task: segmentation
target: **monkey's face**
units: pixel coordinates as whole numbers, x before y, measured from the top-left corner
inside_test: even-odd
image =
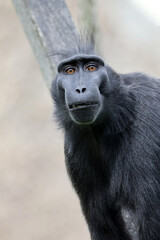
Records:
[[[102,106],[102,96],[100,92],[100,88],[104,81],[107,77],[106,69],[105,69],[103,60],[96,56],[92,56],[81,55],[67,59],[59,64],[58,69],[58,77],[57,82],[59,91],[63,92],[64,103],[69,114],[72,120],[77,123],[83,125],[88,124],[92,124],[97,118],[101,110]]]

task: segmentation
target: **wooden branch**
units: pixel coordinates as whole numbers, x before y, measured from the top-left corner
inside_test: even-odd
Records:
[[[76,29],[73,23],[69,12],[64,0],[12,0],[18,14],[23,25],[25,31],[27,35],[36,57],[38,61],[44,77],[49,88],[54,77],[55,73],[55,68],[58,62],[58,57],[46,57],[49,55],[58,51],[61,47],[65,47],[77,34]]]

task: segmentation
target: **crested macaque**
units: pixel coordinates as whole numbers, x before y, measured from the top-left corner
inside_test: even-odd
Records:
[[[82,210],[89,228],[90,234],[92,240],[129,240],[134,239],[127,229],[122,213],[123,208],[132,213],[138,233],[139,240],[160,240],[160,79],[141,73],[137,73],[121,74],[116,72],[99,56],[95,53],[93,41],[80,41],[64,52],[63,50],[63,58],[57,68],[58,73],[52,84],[51,92],[55,103],[55,113],[59,124],[64,130],[64,134],[65,142],[64,146],[66,167],[74,188],[79,197]]]

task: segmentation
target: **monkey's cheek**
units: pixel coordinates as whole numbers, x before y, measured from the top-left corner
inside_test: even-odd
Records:
[[[76,109],[69,111],[70,116],[72,120],[76,123],[80,125],[88,125],[94,123],[98,115],[100,110],[100,106],[91,106],[87,107],[78,109]]]

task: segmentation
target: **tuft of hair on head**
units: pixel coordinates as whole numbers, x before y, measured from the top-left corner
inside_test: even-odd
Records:
[[[62,61],[75,55],[85,54],[88,55],[94,55],[95,53],[95,38],[94,29],[90,30],[80,28],[79,33],[76,34],[76,36],[71,37],[70,40],[65,43],[65,47],[62,47],[55,52],[52,53],[47,56],[49,57],[58,57],[59,61]]]
[[[74,50],[76,54],[86,54],[90,55],[95,54],[95,33],[94,29],[90,30],[88,30],[84,28],[81,27],[79,31],[79,33],[76,38],[75,41],[76,45],[75,43],[75,49],[73,49],[73,54],[74,52]]]

